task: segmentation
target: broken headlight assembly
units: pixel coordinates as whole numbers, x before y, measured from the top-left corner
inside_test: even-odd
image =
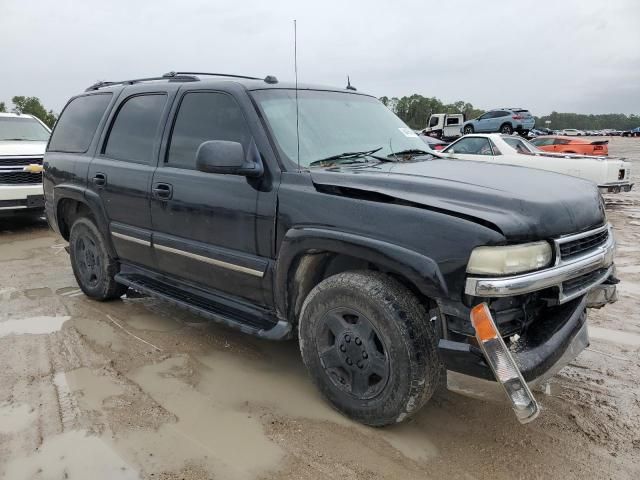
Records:
[[[467,273],[473,274],[494,275],[507,275],[527,272],[537,270],[551,265],[553,258],[553,254],[551,246],[547,241],[540,241],[526,244],[503,246],[484,246],[475,248],[472,252],[467,267]]]

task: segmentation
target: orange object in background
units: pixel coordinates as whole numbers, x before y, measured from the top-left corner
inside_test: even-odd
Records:
[[[599,156],[608,155],[608,140],[593,140],[564,136],[539,136],[529,141],[541,150],[556,153],[563,153],[587,155],[595,155]]]

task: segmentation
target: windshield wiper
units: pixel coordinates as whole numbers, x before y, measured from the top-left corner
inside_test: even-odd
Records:
[[[360,157],[371,156],[375,158],[380,160],[380,157],[375,157],[373,154],[377,152],[383,148],[381,147],[374,149],[365,151],[351,152],[345,152],[314,161],[309,164],[310,167],[320,165],[326,163],[334,163],[341,160],[354,160]]]
[[[392,152],[389,156],[390,157],[401,155],[403,156],[412,155],[410,156],[428,155],[432,155],[432,153],[424,150],[418,149],[408,149],[396,152]]]

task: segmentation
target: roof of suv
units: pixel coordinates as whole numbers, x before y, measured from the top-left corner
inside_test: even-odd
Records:
[[[15,113],[0,113],[0,117],[4,117],[23,118],[36,118],[29,114]]]
[[[104,82],[99,82],[87,88],[86,92],[97,91],[109,91],[114,87],[124,87],[132,85],[138,85],[147,83],[154,84],[161,82],[166,82],[182,84],[185,83],[197,83],[205,86],[231,82],[239,84],[243,86],[248,90],[275,89],[295,89],[297,85],[293,82],[280,82],[273,76],[268,76],[263,79],[261,78],[244,76],[229,74],[218,74],[171,72],[160,77],[153,77],[120,81],[112,82],[108,81]],[[356,91],[356,89],[348,86],[343,88],[312,84],[297,84],[298,90],[321,90],[353,93],[367,95]]]

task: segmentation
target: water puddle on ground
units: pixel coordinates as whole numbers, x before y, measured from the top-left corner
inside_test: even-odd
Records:
[[[233,479],[253,479],[263,472],[277,467],[283,456],[283,450],[266,437],[261,423],[257,417],[243,409],[243,405],[236,405],[227,401],[223,395],[210,394],[192,386],[186,379],[192,374],[187,357],[172,357],[158,364],[142,367],[128,376],[159,404],[178,418],[177,424],[164,424],[157,432],[137,431],[118,439],[117,443],[126,450],[135,452],[135,461],[141,464],[147,472],[172,470],[184,464],[186,459],[203,460],[216,474],[216,478]],[[231,390],[232,386],[226,385],[224,390]]]
[[[68,387],[79,400],[80,404],[87,409],[98,410],[102,409],[103,401],[109,397],[114,396],[121,395],[124,391],[121,386],[113,382],[109,377],[95,374],[89,369],[84,367],[64,373]]]
[[[137,314],[128,316],[125,323],[137,330],[144,330],[162,332],[170,332],[182,328],[181,324],[169,317],[160,315],[151,314],[147,312],[144,314]]]
[[[29,258],[33,254],[32,250],[40,248],[48,247],[56,241],[48,235],[41,237],[31,238],[0,243],[0,262],[12,260],[20,260]]]
[[[590,338],[595,339],[608,341],[613,343],[631,346],[640,346],[640,335],[618,330],[614,330],[600,327],[593,327],[589,326],[589,334]]]
[[[69,320],[70,316],[38,316],[28,318],[4,320],[0,320],[0,338],[11,335],[35,334],[49,334],[60,330],[65,321]]]
[[[29,289],[23,292],[26,297],[32,300],[36,300],[42,298],[49,297],[53,295],[53,293],[50,288],[46,287],[39,288]]]
[[[28,404],[4,403],[0,403],[0,434],[16,433],[26,428],[37,417],[35,412]]]
[[[239,362],[237,355],[225,352],[216,352],[196,358],[206,367],[199,371],[201,378],[198,388],[204,392],[217,398],[229,405],[237,405],[248,399],[255,399],[256,403],[270,408],[290,416],[326,421],[351,426],[352,422],[332,409],[321,397],[307,374],[295,343],[290,344],[276,343],[272,345],[266,345],[266,358],[245,359]],[[227,388],[228,385],[237,385],[237,388]],[[246,395],[249,390],[251,395]]]
[[[14,480],[48,479],[93,480],[136,480],[140,478],[137,471],[131,467],[104,441],[96,436],[89,435],[83,431],[69,431],[58,435],[47,438],[42,445],[36,452],[24,457],[14,457],[7,463],[3,478]]]

